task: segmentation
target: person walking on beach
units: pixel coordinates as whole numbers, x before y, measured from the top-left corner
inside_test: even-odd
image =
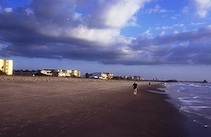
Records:
[[[134,95],[137,95],[138,93],[138,86],[137,82],[134,82],[133,85],[133,91]]]

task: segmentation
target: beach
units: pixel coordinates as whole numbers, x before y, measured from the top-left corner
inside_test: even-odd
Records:
[[[138,81],[139,89],[138,95],[134,95],[132,91],[132,85],[134,81],[118,80],[100,80],[94,79],[72,78],[43,77],[0,76],[0,136],[3,137],[82,137],[153,137],[162,137],[166,136],[173,137],[184,137],[195,136],[190,131],[189,120],[176,109],[173,105],[165,100],[169,98],[163,91],[164,86],[159,82],[151,82],[151,86],[148,82]],[[204,130],[198,130],[202,132]]]

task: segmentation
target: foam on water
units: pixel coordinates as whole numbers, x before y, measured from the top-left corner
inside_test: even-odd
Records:
[[[188,115],[195,115],[195,117],[193,119],[199,123],[206,125],[208,124],[205,123],[211,123],[211,83],[188,83],[182,82],[184,83],[167,83],[166,86],[166,91],[172,99],[171,102],[182,112],[187,114]],[[201,119],[206,119],[210,121],[202,120]],[[211,125],[208,125],[209,126],[211,127]]]

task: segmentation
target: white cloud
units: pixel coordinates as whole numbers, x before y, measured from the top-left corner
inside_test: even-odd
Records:
[[[163,31],[160,33],[160,36],[164,36],[166,33],[167,32]]]
[[[175,24],[171,26],[166,26],[156,27],[156,30],[172,30],[172,29],[184,27],[184,24]]]
[[[35,13],[29,8],[28,8],[26,9],[25,10],[25,11],[27,15],[31,15]]]
[[[13,9],[8,7],[9,8],[5,8],[4,11],[4,12],[9,13],[13,12]]]
[[[117,28],[121,28],[127,25],[128,21],[132,19],[134,19],[133,18],[135,14],[142,6],[145,2],[150,1],[148,0],[116,0],[112,2],[107,6],[107,7],[102,15],[102,18],[104,18],[105,24],[107,26]]]
[[[203,25],[207,23],[205,22],[192,22],[191,25],[196,26]]]
[[[153,37],[152,36],[151,29],[150,29],[146,30],[146,31],[142,33],[142,36],[149,38]]]
[[[150,9],[146,11],[147,14],[160,13],[164,13],[169,12],[167,10],[162,8],[161,8],[157,3],[155,7]]]
[[[179,34],[179,31],[178,30],[174,30],[173,34]]]
[[[138,26],[137,21],[136,14],[141,7],[147,2],[151,0],[99,0],[96,5],[96,9],[91,9],[88,15],[76,10],[78,8],[80,9],[81,4],[77,5],[74,3],[70,3],[72,9],[70,13],[69,9],[62,9],[62,12],[58,11],[53,11],[56,13],[48,12],[43,12],[46,11],[45,7],[41,7],[41,13],[38,7],[37,15],[40,12],[43,17],[47,16],[48,17],[53,17],[57,15],[56,17],[60,17],[60,20],[57,20],[59,23],[55,22],[54,18],[49,18],[54,21],[38,30],[43,35],[56,37],[63,36],[71,38],[74,38],[82,40],[86,40],[94,43],[98,43],[100,45],[106,46],[111,45],[115,43],[119,43],[126,44],[130,43],[130,38],[122,36],[120,33],[123,27],[132,26]],[[55,3],[51,5],[52,9],[59,9],[57,4]],[[63,5],[68,5],[68,3],[63,3],[61,7],[66,7]],[[59,24],[62,20],[64,24]],[[40,0],[39,4],[42,4],[42,1]],[[45,17],[44,19],[48,21]],[[65,26],[61,25],[65,24]]]
[[[108,1],[104,0],[100,0],[99,3],[98,12],[100,12],[96,15],[100,17],[96,17],[95,15],[90,15],[90,20],[94,20],[95,22],[97,19],[97,24],[101,27],[92,27],[94,26],[88,24],[86,25],[82,24],[77,27],[71,28],[69,30],[68,35],[71,37],[77,38],[99,43],[102,43],[102,45],[111,45],[115,43],[119,43],[126,44],[130,43],[131,39],[123,36],[121,36],[120,31],[123,27],[130,26],[138,26],[137,21],[136,14],[144,4],[151,0],[110,0]],[[77,17],[80,18],[80,15]]]
[[[135,26],[133,27],[138,26],[139,26],[137,22],[137,18],[135,17],[133,17],[128,21],[127,26]]]
[[[98,43],[98,46],[110,46],[115,43],[121,42],[126,44],[127,43],[131,40],[129,39],[127,39],[121,36],[120,37],[120,33],[118,29],[111,29],[109,28],[105,29],[89,28],[86,26],[80,25],[77,27],[67,27],[66,29],[53,25],[47,27],[43,27],[38,30],[37,31],[41,34],[52,37],[64,37],[77,39],[84,40],[94,43]]]
[[[82,14],[75,12],[73,16],[73,20],[75,21],[79,20],[80,22],[82,20],[82,16],[81,18]]]
[[[211,0],[194,0],[195,5],[197,10],[197,14],[198,16],[204,18],[202,17],[207,17],[208,12],[211,11]]]
[[[101,44],[107,45],[118,41],[115,41],[118,39],[119,35],[119,31],[116,29],[94,29],[86,27],[81,25],[81,26],[78,27],[73,29],[70,29],[69,35],[72,37],[80,39],[88,40],[89,41],[103,43]]]
[[[173,27],[171,26],[162,26],[161,28],[162,30],[166,30],[173,29]]]
[[[173,27],[184,27],[184,24],[174,24]]]
[[[131,54],[133,51],[128,47],[124,47],[120,50],[124,53],[128,54],[132,55]]]
[[[182,9],[183,14],[184,13],[188,13],[188,12],[190,9],[190,7],[186,6]]]

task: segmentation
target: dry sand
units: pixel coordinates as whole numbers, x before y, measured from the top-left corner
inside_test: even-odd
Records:
[[[25,77],[13,76],[9,77],[5,76],[0,76],[0,137],[83,137],[168,137],[186,137],[190,135],[186,124],[186,118],[175,109],[172,105],[164,100],[168,98],[166,94],[158,94],[150,92],[145,92],[148,90],[155,90],[156,92],[160,92],[156,87],[162,87],[161,83],[156,82],[152,82],[150,87],[147,82],[138,82],[139,86],[139,93],[136,97],[132,92],[132,87],[133,81],[107,80],[82,79],[46,77]]]

